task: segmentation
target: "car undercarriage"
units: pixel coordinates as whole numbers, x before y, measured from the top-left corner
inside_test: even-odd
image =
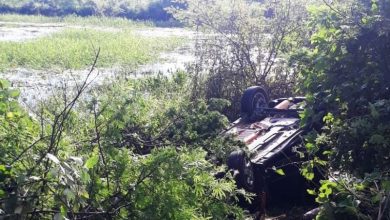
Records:
[[[228,168],[232,171],[238,187],[258,195],[256,211],[264,214],[268,203],[278,200],[292,200],[306,196],[305,179],[300,175],[299,164],[306,158],[302,158],[297,154],[298,148],[303,148],[303,137],[310,128],[301,125],[301,121],[299,115],[304,109],[305,105],[305,97],[282,98],[273,100],[269,100],[268,94],[262,87],[254,86],[247,89],[244,93],[241,100],[241,118],[232,123],[230,127],[224,132],[224,135],[232,135],[235,139],[244,143],[245,148],[232,152],[227,159]],[[274,189],[276,185],[279,189]]]

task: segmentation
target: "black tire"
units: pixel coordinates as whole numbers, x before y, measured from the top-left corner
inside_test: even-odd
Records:
[[[234,171],[238,171],[238,173],[235,177],[236,183],[238,188],[243,188],[246,190],[254,192],[254,176],[252,166],[250,160],[246,157],[245,152],[241,150],[238,150],[233,152],[228,156],[227,163],[229,169]]]
[[[241,113],[242,117],[252,118],[254,111],[258,108],[268,108],[269,98],[268,94],[265,89],[259,86],[252,86],[245,90],[241,99]]]

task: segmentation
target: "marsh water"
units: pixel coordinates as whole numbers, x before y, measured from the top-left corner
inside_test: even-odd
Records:
[[[179,70],[185,70],[187,66],[195,61],[194,50],[194,46],[195,32],[182,28],[170,28],[144,27],[144,28],[134,28],[134,34],[143,37],[183,37],[187,39],[186,43],[171,51],[156,54],[157,58],[155,62],[139,66],[135,68],[128,68],[119,66],[115,66],[108,68],[98,68],[94,70],[90,76],[91,86],[98,85],[112,81],[122,77],[141,77],[147,74],[153,74],[157,73],[170,74]],[[17,88],[21,91],[20,102],[29,108],[34,108],[37,102],[42,100],[58,92],[58,90],[70,90],[76,87],[85,80],[90,70],[61,70],[57,69],[43,70],[36,70],[24,68],[14,68],[0,72],[0,77],[9,80],[12,87]],[[13,41],[20,42],[32,40],[49,35],[68,28],[90,28],[102,31],[120,31],[120,28],[112,28],[89,26],[82,26],[50,23],[0,22],[0,41]]]

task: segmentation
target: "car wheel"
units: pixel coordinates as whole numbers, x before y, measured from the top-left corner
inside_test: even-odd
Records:
[[[228,158],[227,163],[229,169],[234,171],[238,171],[238,172],[235,176],[235,178],[238,188],[243,188],[249,191],[253,191],[254,189],[254,176],[251,161],[246,156],[244,151],[240,150],[231,153]]]
[[[253,118],[254,113],[256,109],[261,108],[268,108],[269,98],[268,94],[265,89],[259,86],[252,86],[245,90],[241,99],[241,111],[242,117],[249,118]]]

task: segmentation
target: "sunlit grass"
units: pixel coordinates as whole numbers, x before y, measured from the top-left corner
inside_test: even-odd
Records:
[[[94,53],[98,47],[101,51],[97,67],[109,67],[115,65],[134,67],[140,64],[144,64],[158,59],[158,55],[160,51],[172,50],[182,43],[183,39],[171,37],[169,38],[153,38],[137,36],[128,29],[108,32],[109,31],[100,31],[89,29],[69,29],[44,37],[24,42],[0,42],[0,70],[10,68],[23,67],[37,69],[48,69],[52,68],[73,69],[82,69],[88,67],[94,58]]]
[[[95,16],[83,17],[72,15],[61,17],[50,17],[38,15],[30,15],[8,14],[0,14],[0,22],[18,22],[41,23],[59,23],[76,25],[85,26],[89,25],[94,26],[99,26],[120,27],[124,28],[129,27],[138,27],[153,26],[152,22],[146,22],[134,21],[124,18],[115,17]]]

